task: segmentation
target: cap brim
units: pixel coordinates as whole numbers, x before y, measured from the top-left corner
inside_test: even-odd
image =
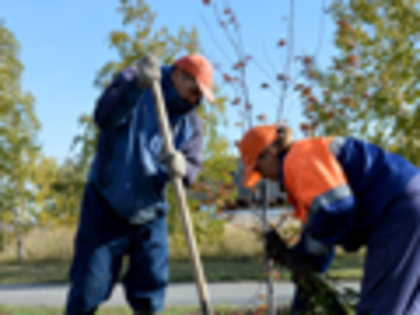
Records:
[[[249,188],[251,188],[258,184],[259,182],[262,178],[261,174],[257,171],[256,171],[254,166],[250,167],[246,167],[244,177],[243,183],[242,183],[244,187]]]
[[[213,94],[211,90],[205,85],[200,82],[197,82],[199,88],[204,97],[211,103],[214,103],[215,99]]]

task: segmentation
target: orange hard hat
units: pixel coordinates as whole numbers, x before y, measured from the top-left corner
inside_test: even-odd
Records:
[[[213,68],[211,64],[204,56],[197,54],[192,54],[179,58],[175,63],[176,67],[183,70],[195,79],[201,92],[204,96],[210,103],[214,103],[214,96],[212,92],[213,82]]]
[[[237,144],[240,151],[242,161],[244,165],[244,175],[243,186],[249,188],[255,186],[262,178],[261,174],[256,169],[256,165],[258,158],[278,137],[278,126],[274,125],[262,125],[250,129]]]

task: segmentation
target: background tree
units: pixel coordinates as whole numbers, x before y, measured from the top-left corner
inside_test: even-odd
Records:
[[[37,222],[39,227],[66,226],[74,226],[77,219],[81,201],[78,194],[80,188],[80,184],[86,179],[76,177],[81,174],[76,170],[75,164],[70,159],[65,161],[60,165],[55,159],[40,155],[36,162],[32,172],[32,183],[34,199],[34,203],[38,210],[37,215]],[[67,194],[63,195],[64,190]]]
[[[330,69],[318,69],[316,63],[309,55],[303,59],[306,77],[310,84],[301,84],[296,86],[303,98],[305,114],[310,122],[302,127],[307,130],[317,126],[316,134],[354,135],[378,144],[403,155],[420,166],[420,158],[418,154],[420,147],[420,108],[419,104],[420,88],[419,84],[420,74],[418,70],[420,64],[419,49],[420,27],[419,23],[420,11],[417,1],[393,1],[377,0],[373,1],[361,0],[341,1],[335,0],[331,6],[329,12],[336,23],[335,43],[338,50]]]
[[[30,93],[22,91],[21,82],[23,67],[19,60],[19,44],[11,31],[5,27],[4,23],[0,23],[0,157],[0,221],[5,225],[13,228],[14,234],[17,238],[17,253],[19,259],[23,259],[23,235],[34,222],[35,210],[32,202],[33,196],[29,187],[31,171],[39,149],[36,138],[40,125],[34,112],[34,99]]]

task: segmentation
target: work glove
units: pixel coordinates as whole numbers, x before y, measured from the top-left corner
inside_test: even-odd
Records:
[[[179,178],[183,178],[186,176],[187,170],[187,166],[185,158],[183,154],[179,151],[176,151],[168,153],[162,155],[162,162],[165,164],[168,174],[171,178],[175,177]]]
[[[271,229],[264,233],[263,237],[265,242],[265,251],[268,258],[273,259],[277,263],[289,269],[294,273],[298,274],[311,272],[315,272],[315,266],[301,253],[297,250],[289,249],[284,241],[275,229]]]
[[[138,71],[138,75],[137,80],[139,88],[146,88],[151,86],[154,81],[160,82],[161,76],[161,70],[158,61],[156,57],[152,55],[146,55],[138,61],[136,66]]]

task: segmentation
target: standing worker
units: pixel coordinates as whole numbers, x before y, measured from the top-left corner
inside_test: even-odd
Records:
[[[278,182],[287,193],[294,208],[294,213],[305,223],[299,242],[279,257],[279,251],[273,243],[273,231],[265,233],[267,254],[274,259],[286,261],[295,266],[302,266],[303,270],[322,272],[327,269],[332,259],[334,245],[341,245],[346,251],[354,251],[366,244],[367,249],[361,293],[358,309],[358,315],[397,315],[420,314],[420,170],[399,155],[390,153],[375,145],[350,137],[321,137],[293,141],[292,130],[286,126],[264,125],[253,128],[246,133],[238,145],[245,168],[244,186],[253,187],[262,177]],[[299,288],[292,306],[294,314],[304,314],[304,305],[300,302]]]
[[[129,266],[123,280],[126,297],[135,315],[150,315],[157,314],[164,309],[165,292],[168,282],[168,248],[166,215],[168,208],[165,198],[165,187],[172,176],[181,176],[186,185],[190,185],[195,179],[202,165],[202,155],[203,137],[202,122],[195,110],[201,102],[203,95],[210,102],[215,101],[212,93],[213,77],[213,68],[207,59],[201,55],[193,54],[178,59],[174,65],[162,67],[161,86],[174,138],[175,153],[162,157],[163,139],[160,132],[152,91],[144,86],[139,74],[141,63],[123,70],[107,88],[99,99],[94,114],[94,119],[100,131],[97,149],[82,201],[80,219],[75,241],[75,252],[70,271],[71,284],[66,307],[66,315],[91,315],[95,313],[99,305],[108,299],[117,280],[125,253],[129,256]]]

